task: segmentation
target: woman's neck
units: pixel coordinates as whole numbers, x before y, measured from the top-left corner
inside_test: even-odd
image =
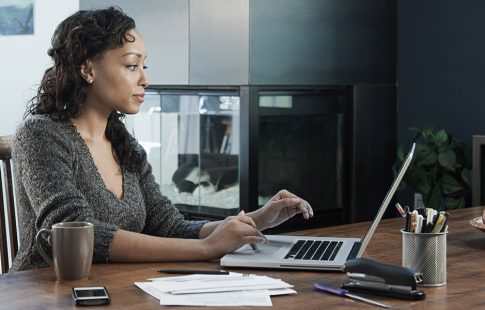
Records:
[[[106,140],[105,132],[107,125],[109,114],[102,114],[97,111],[89,110],[84,110],[77,118],[71,119],[74,125],[81,136],[86,142],[93,142]]]

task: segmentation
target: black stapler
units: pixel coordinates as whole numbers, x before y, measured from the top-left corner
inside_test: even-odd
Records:
[[[347,273],[348,279],[340,286],[343,288],[353,292],[359,292],[368,294],[379,295],[411,300],[420,300],[425,298],[425,292],[417,290],[417,284],[421,283],[422,279],[421,274],[409,268],[393,265],[385,264],[369,259],[361,258],[357,258],[346,261],[343,270]]]

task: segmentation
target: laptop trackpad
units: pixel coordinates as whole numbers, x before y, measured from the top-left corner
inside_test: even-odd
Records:
[[[234,253],[245,255],[269,255],[273,256],[279,252],[286,253],[291,247],[293,242],[275,241],[273,240],[265,244],[257,243],[257,250],[254,250],[251,246],[247,244],[236,250]]]

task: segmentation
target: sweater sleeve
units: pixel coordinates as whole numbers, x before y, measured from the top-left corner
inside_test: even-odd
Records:
[[[76,185],[74,170],[76,166],[76,156],[70,140],[48,120],[28,120],[17,131],[13,148],[13,156],[19,184],[24,188],[36,217],[35,225],[37,230],[44,228],[50,228],[54,223],[72,221],[86,221],[94,224],[94,245],[93,262],[106,262],[109,258],[111,242],[117,229],[116,226],[99,221],[95,216],[92,208]],[[46,241],[43,247],[49,247]],[[52,252],[48,249],[47,253]]]
[[[168,198],[162,195],[160,189],[153,176],[151,166],[148,162],[146,152],[138,143],[137,148],[142,154],[142,159],[139,170],[140,185],[144,197],[147,215],[144,231],[142,232],[152,235],[167,237],[187,238],[198,239],[201,227],[209,221],[191,221],[185,220],[176,207],[171,202]]]

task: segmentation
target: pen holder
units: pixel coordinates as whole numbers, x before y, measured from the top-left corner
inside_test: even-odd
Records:
[[[447,232],[435,233],[414,233],[401,230],[402,236],[402,265],[405,267],[410,268],[422,274],[422,282],[418,285],[425,286],[439,286],[446,285],[447,239]]]

